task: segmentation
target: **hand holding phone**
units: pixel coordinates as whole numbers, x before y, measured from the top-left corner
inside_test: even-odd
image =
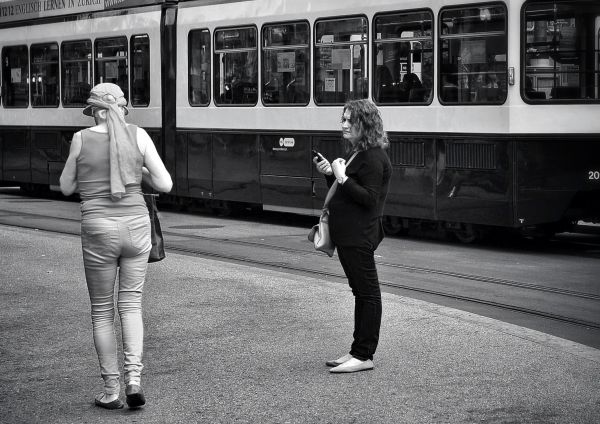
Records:
[[[317,163],[322,161],[324,158],[319,152],[313,149],[312,148],[312,152],[313,156],[317,158]]]
[[[330,164],[324,156],[316,150],[312,149],[313,158],[313,162],[314,162],[318,171],[319,172],[326,175],[332,175],[333,173],[332,169]]]

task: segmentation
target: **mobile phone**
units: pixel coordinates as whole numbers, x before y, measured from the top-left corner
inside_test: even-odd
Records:
[[[318,157],[317,162],[321,162],[324,158],[320,153],[313,149],[312,150],[313,157]]]

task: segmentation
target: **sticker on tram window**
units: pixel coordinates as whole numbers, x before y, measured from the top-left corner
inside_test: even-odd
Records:
[[[22,82],[21,75],[21,68],[11,68],[11,83],[20,83]]]
[[[329,92],[335,92],[336,90],[336,79],[334,78],[325,78],[325,84],[324,91]]]
[[[591,180],[600,180],[600,171],[588,171],[588,179]]]

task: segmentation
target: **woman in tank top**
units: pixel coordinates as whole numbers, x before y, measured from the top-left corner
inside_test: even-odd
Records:
[[[126,103],[122,90],[116,84],[104,83],[93,87],[83,113],[94,117],[96,125],[78,132],[73,137],[68,158],[60,180],[61,190],[66,196],[78,192],[81,200],[81,231],[82,249],[86,280],[90,298],[94,340],[105,390],[95,397],[95,404],[106,409],[118,409],[124,406],[120,398],[120,375],[117,356],[117,343],[114,330],[114,287],[118,276],[118,292],[117,305],[122,329],[125,393],[128,406],[133,409],[144,405],[146,401],[141,385],[143,343],[142,294],[151,242],[148,211],[141,190],[142,180],[161,192],[170,192],[172,181],[152,141],[144,129],[125,123]]]

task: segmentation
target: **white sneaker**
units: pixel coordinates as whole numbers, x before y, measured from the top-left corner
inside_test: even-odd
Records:
[[[352,357],[351,359],[329,370],[332,373],[350,373],[360,371],[369,370],[373,369],[374,365],[372,360],[368,360],[362,361],[356,358]]]
[[[327,366],[334,367],[338,366],[344,363],[353,358],[353,356],[349,353],[337,359],[328,361],[326,363]]]

